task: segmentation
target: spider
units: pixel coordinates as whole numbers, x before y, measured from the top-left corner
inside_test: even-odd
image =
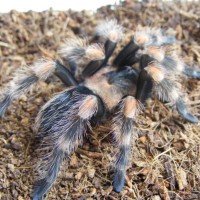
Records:
[[[116,20],[106,20],[96,27],[96,36],[92,39],[102,41],[104,44],[96,43],[90,44],[86,38],[73,38],[67,40],[60,52],[63,57],[68,63],[68,67],[64,66],[60,60],[42,59],[31,66],[23,68],[15,74],[13,79],[8,85],[3,98],[0,102],[0,116],[2,117],[9,105],[22,94],[30,90],[31,86],[45,80],[53,74],[60,78],[62,82],[66,85],[67,89],[58,94],[44,105],[40,111],[36,119],[36,125],[37,137],[42,141],[40,149],[45,150],[45,154],[41,156],[37,170],[39,174],[32,196],[32,200],[40,200],[47,193],[56,179],[61,165],[64,158],[68,158],[82,143],[88,129],[91,129],[91,125],[102,123],[110,116],[114,115],[111,128],[114,140],[118,147],[114,169],[113,187],[116,192],[121,192],[125,184],[126,168],[129,159],[131,147],[137,115],[149,97],[154,96],[158,97],[161,101],[170,102],[175,106],[179,114],[186,120],[193,123],[197,123],[198,119],[189,112],[187,108],[184,94],[181,91],[179,80],[181,75],[185,75],[193,78],[200,79],[200,72],[189,67],[180,60],[171,46],[177,41],[173,36],[165,35],[160,29],[145,27],[138,28],[129,42],[121,50],[111,63],[110,58],[119,42],[123,36],[124,28],[118,24]]]

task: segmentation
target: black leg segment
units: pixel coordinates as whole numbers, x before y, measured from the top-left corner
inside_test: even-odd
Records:
[[[112,41],[108,39],[105,44],[104,46],[105,48],[105,55],[107,59],[108,60],[110,56],[111,56],[114,51],[116,47],[117,43],[113,42]]]
[[[136,99],[140,101],[141,103],[145,104],[146,101],[150,95],[152,91],[153,86],[153,82],[151,77],[148,74],[146,70],[142,70],[142,71],[139,76],[138,80],[138,84],[136,85],[138,85],[136,95]]]
[[[132,60],[134,56],[135,58],[135,53],[136,53],[138,49],[139,51],[139,47],[132,39],[120,52],[115,59],[113,63],[113,65],[120,68],[121,67],[125,66],[130,65],[130,64]]]
[[[70,71],[57,60],[56,62],[55,75],[60,78],[61,81],[67,86],[77,86],[78,84],[78,82],[74,77]]]
[[[92,76],[92,75],[104,66],[105,59],[104,61],[104,59],[102,60],[91,61],[85,68],[82,73],[82,77],[85,78]]]

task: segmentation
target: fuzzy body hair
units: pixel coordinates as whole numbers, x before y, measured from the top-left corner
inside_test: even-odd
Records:
[[[47,59],[43,58],[35,63],[34,65],[30,66],[26,66],[17,70],[13,76],[13,80],[6,85],[3,91],[4,95],[2,95],[3,97],[0,102],[0,117],[2,117],[6,110],[13,100],[28,92],[37,82],[41,80],[45,80],[48,77],[54,73],[56,66],[55,62],[49,59]]]
[[[181,85],[178,81],[178,77],[175,73],[172,77],[171,72],[172,71],[168,71],[166,67],[156,62],[153,63],[152,63],[147,67],[145,68],[154,81],[153,93],[157,96],[159,100],[164,101],[170,102],[174,104],[177,100],[179,98],[182,96],[183,96],[182,91]]]
[[[124,28],[116,22],[118,21],[114,19],[112,20],[106,20],[99,24],[96,28],[96,35],[101,37],[105,39],[105,40],[109,40],[115,43],[117,43],[123,36]]]
[[[155,46],[149,46],[143,50],[143,54],[144,53],[148,54],[154,58],[160,63],[173,73],[180,74],[184,71],[184,64],[182,60],[181,61],[180,56],[178,56],[176,51],[175,48],[166,46],[157,47]]]
[[[80,63],[83,62],[86,64],[93,60],[99,60],[105,58],[103,46],[101,44],[97,44],[97,43],[89,45],[88,39],[86,38],[72,38],[74,39],[69,39],[65,41],[65,43],[62,48],[59,52],[62,56],[66,57],[68,60]]]
[[[171,36],[167,36],[163,34],[163,31],[159,28],[150,27],[146,27],[138,26],[134,34],[134,39],[135,43],[139,45],[144,47],[153,45],[158,46],[163,46],[174,43],[176,40],[175,38]]]
[[[88,45],[88,39],[86,38],[74,37],[76,38],[70,38],[66,40],[65,41],[64,45],[62,45],[62,47],[59,51],[60,54],[64,57],[65,57],[70,60],[75,61],[81,59],[85,54],[85,49]]]

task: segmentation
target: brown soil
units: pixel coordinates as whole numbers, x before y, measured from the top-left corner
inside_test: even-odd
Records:
[[[165,199],[200,199],[200,129],[199,124],[191,124],[185,121],[167,104],[162,103],[157,100],[149,100],[145,111],[139,116],[137,128],[139,136],[134,145],[130,164],[127,169],[127,182],[123,191],[119,195],[112,190],[112,176],[111,169],[115,148],[112,144],[108,125],[101,126],[88,135],[84,146],[71,156],[71,161],[65,163],[61,174],[47,196],[48,200],[83,199],[91,200],[96,199],[150,199],[154,200]],[[5,14],[0,14],[0,85],[2,86],[11,80],[13,72],[23,65],[32,63],[42,56],[57,58],[57,52],[65,38],[75,35],[88,35],[92,38],[94,28],[99,20],[106,18],[116,18],[126,29],[127,35],[131,35],[137,25],[149,25],[163,28],[177,36],[180,54],[187,62],[200,65],[200,3],[153,3],[139,3],[129,0],[119,6],[111,6],[103,7],[93,14],[87,11],[79,12],[68,11],[64,12],[58,12],[50,10],[40,13],[33,12],[21,13],[15,11]],[[53,76],[44,83],[40,83],[38,87],[14,102],[0,123],[0,200],[29,200],[33,185],[34,177],[32,163],[38,145],[34,141],[34,120],[41,106],[55,94],[64,88],[63,84]],[[185,90],[188,94],[191,111],[196,116],[200,117],[200,82],[196,80],[184,80]]]

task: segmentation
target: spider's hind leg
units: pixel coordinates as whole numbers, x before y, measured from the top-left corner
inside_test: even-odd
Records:
[[[78,87],[65,91],[61,93],[56,96],[45,105],[44,105],[37,118],[36,125],[37,130],[38,128],[38,136],[41,140],[41,152],[45,149],[45,154],[41,156],[38,168],[37,168],[39,175],[35,185],[34,191],[32,196],[34,200],[40,200],[43,196],[51,187],[58,175],[63,158],[68,157],[77,149],[79,145],[83,144],[83,137],[85,136],[87,128],[90,127],[90,121],[96,116],[101,117],[104,113],[104,106],[100,98],[97,96],[90,90],[82,86],[78,86]]]

